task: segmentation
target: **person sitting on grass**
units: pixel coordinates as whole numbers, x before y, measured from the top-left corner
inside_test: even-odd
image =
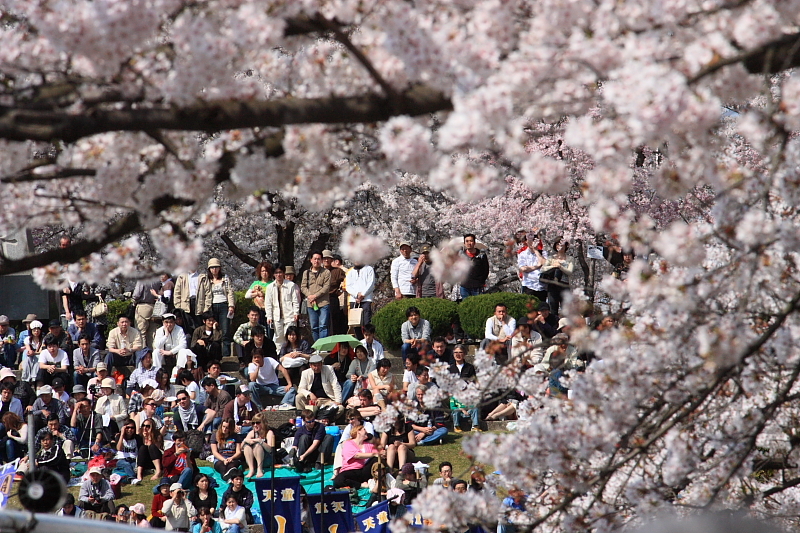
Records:
[[[151,505],[151,518],[150,522],[153,527],[163,529],[166,523],[163,508],[164,503],[171,498],[169,490],[171,483],[167,477],[161,479],[155,488],[157,492],[154,496]]]
[[[386,452],[386,463],[388,468],[398,468],[408,462],[415,461],[415,456],[413,450],[417,444],[411,424],[406,421],[404,417],[399,416],[395,421],[390,431],[383,433],[381,439],[381,443]]]
[[[233,419],[228,418],[223,420],[216,432],[212,434],[210,446],[214,460],[214,469],[221,475],[224,480],[230,480],[232,475],[244,464],[244,454],[242,450],[242,440],[241,435],[237,434],[235,430],[235,423]]]
[[[424,397],[427,389],[423,386],[415,388],[416,403],[418,408],[427,418],[426,422],[412,423],[411,426],[414,432],[415,440],[418,445],[439,444],[448,431],[444,424],[443,417],[443,413],[439,410],[427,409],[424,403]]]
[[[350,439],[344,444],[342,454],[342,466],[338,474],[333,480],[333,488],[349,487],[357,489],[372,477],[372,466],[383,453],[376,448],[374,444],[368,442],[371,438],[364,425],[354,427],[351,431]]]
[[[245,533],[248,531],[244,508],[238,504],[237,498],[229,496],[225,502],[225,508],[221,509],[219,522],[223,531],[230,533]]]
[[[451,463],[447,461],[439,463],[439,473],[440,477],[435,480],[433,484],[440,486],[447,489],[451,488],[453,468]]]
[[[245,515],[247,523],[253,523],[253,517],[251,513],[251,509],[254,503],[254,497],[252,492],[248,488],[244,486],[244,475],[238,468],[232,475],[230,485],[223,495],[221,502],[227,502],[230,497],[234,497],[240,506],[244,507],[245,511]]]
[[[79,495],[79,506],[86,512],[114,514],[116,508],[114,502],[114,493],[112,488],[108,481],[102,476],[102,467],[96,466],[89,469],[89,478],[81,483]]]
[[[203,507],[199,509],[198,514],[199,521],[192,526],[192,533],[222,533],[222,530],[218,521],[215,520],[211,511],[208,507]]]

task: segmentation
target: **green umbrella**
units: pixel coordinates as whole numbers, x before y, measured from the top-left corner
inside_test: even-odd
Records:
[[[361,344],[360,341],[351,335],[342,334],[344,335],[334,335],[318,339],[312,346],[313,349],[320,351],[331,351],[339,342],[348,343],[351,347],[355,347]]]

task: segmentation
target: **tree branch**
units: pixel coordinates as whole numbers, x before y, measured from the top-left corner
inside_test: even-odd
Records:
[[[54,249],[38,254],[24,257],[20,259],[10,260],[4,257],[0,258],[0,275],[4,275],[16,273],[58,262],[65,264],[74,263],[91,254],[99,251],[107,245],[120,239],[133,232],[140,231],[142,227],[137,213],[131,213],[108,225],[102,239],[77,242],[64,249]]]
[[[26,110],[0,106],[0,138],[18,141],[33,140],[49,142],[55,140],[73,142],[84,137],[111,131],[141,131],[174,130],[214,132],[238,128],[275,127],[292,124],[313,124],[368,123],[382,121],[397,115],[415,116],[442,111],[452,110],[452,103],[448,97],[433,89],[419,85],[400,93],[398,100],[370,93],[357,96],[316,98],[310,99],[286,98],[270,101],[222,101],[202,102],[182,108],[174,107],[160,107],[125,109],[98,109],[79,115],[58,111]]]
[[[255,268],[259,265],[259,261],[253,258],[236,245],[233,241],[228,235],[223,233],[220,237],[221,239],[231,252],[244,263],[251,266]]]

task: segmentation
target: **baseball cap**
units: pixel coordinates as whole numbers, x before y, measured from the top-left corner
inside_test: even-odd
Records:
[[[246,394],[251,394],[251,392],[247,384],[241,384],[239,388],[239,393]]]
[[[53,388],[60,387],[65,387],[65,382],[63,378],[59,377],[55,377],[52,381],[52,386]]]
[[[88,472],[90,474],[98,474],[102,475],[102,467],[98,466],[94,466],[90,468]]]
[[[101,388],[110,388],[114,389],[116,387],[116,383],[114,379],[112,378],[106,378],[102,380],[101,384]]]
[[[312,363],[321,363],[323,362],[323,358],[318,354],[315,354],[310,357],[309,361],[310,365]]]
[[[424,245],[423,245],[420,250],[420,253],[428,253],[432,250],[431,249],[430,245],[426,245],[428,244]]]
[[[31,313],[26,316],[26,318],[22,321],[24,325],[32,322],[36,320],[38,315]]]
[[[184,490],[182,484],[177,482],[175,483],[173,483],[170,487],[170,492],[177,490]]]
[[[99,370],[108,370],[106,363],[101,362],[97,364],[96,369]]]
[[[60,319],[51,319],[49,322],[49,327],[61,327],[62,324],[61,323]]]

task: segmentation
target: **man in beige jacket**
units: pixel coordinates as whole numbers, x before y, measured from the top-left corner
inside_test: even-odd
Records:
[[[314,341],[328,336],[329,310],[330,272],[322,266],[322,253],[314,252],[311,257],[312,268],[304,272],[301,283],[301,292],[306,298],[310,323]]]
[[[320,355],[316,354],[309,359],[310,368],[302,372],[295,403],[297,410],[309,409],[315,412],[321,407],[336,406],[340,414],[343,409],[341,387],[332,368],[323,364],[323,359]]]
[[[275,329],[276,345],[279,350],[286,341],[285,332],[288,327],[295,325],[299,317],[299,311],[300,305],[294,283],[285,279],[285,269],[281,264],[275,264],[274,272],[275,281],[268,287],[265,299],[265,307],[266,321]]]

